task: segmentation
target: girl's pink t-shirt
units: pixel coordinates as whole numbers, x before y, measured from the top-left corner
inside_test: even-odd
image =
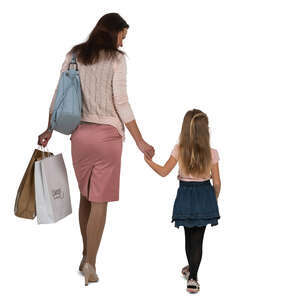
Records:
[[[208,178],[204,178],[194,177],[191,175],[184,174],[180,168],[179,166],[178,178],[179,180],[186,181],[204,181],[210,179],[210,177]],[[212,161],[212,165],[218,163],[219,159],[220,161],[219,155],[217,150],[211,148]],[[171,154],[178,162],[179,154],[179,144],[176,144],[173,149],[171,153]]]

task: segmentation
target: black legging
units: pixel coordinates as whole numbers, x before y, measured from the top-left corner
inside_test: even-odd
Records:
[[[197,280],[197,275],[202,256],[202,247],[204,234],[206,227],[207,226],[202,226],[200,227],[191,227],[193,228],[184,227],[185,233],[185,246],[186,254],[189,266],[189,273],[190,271],[189,279],[193,279]]]

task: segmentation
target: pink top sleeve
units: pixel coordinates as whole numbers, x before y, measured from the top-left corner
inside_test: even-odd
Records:
[[[70,52],[68,52],[65,57],[65,59],[61,67],[60,74],[67,70],[70,62],[71,60],[71,56],[72,56]],[[53,113],[54,103],[55,105],[55,100],[57,93],[58,88],[59,80],[58,80],[56,88],[50,104],[49,111],[50,115],[51,114]]]
[[[173,149],[171,153],[171,154],[178,162],[179,154],[179,146],[180,145],[176,144]]]
[[[216,149],[211,149],[212,157],[212,164],[214,164],[218,163],[219,159],[220,160],[218,152]]]
[[[121,119],[125,124],[135,119],[134,115],[129,102],[128,103],[127,86],[127,67],[125,57],[122,53],[115,61],[114,66],[114,71],[113,80],[112,84],[113,88],[114,104],[115,102],[116,109]]]

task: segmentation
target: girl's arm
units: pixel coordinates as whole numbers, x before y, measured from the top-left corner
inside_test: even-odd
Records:
[[[157,164],[150,159],[147,159],[146,155],[145,157],[144,155],[145,160],[150,167],[158,174],[163,177],[167,176],[173,169],[176,165],[177,164],[177,160],[171,155],[167,162],[162,166]]]
[[[212,165],[211,171],[212,175],[213,185],[215,192],[217,200],[218,198],[220,193],[221,185],[220,177],[219,172],[219,168],[218,163],[216,163]]]

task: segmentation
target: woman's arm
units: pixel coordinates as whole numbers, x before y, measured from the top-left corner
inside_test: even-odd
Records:
[[[49,113],[48,125],[46,130],[41,134],[38,137],[38,143],[37,141],[38,145],[40,145],[46,147],[48,143],[51,138],[53,130],[50,129],[50,125],[51,115],[53,114]]]
[[[144,141],[144,140],[139,129],[137,124],[135,120],[133,120],[125,124],[126,126],[134,140],[137,146],[140,150],[141,152],[145,154],[148,159],[151,159],[154,155],[155,151],[153,147]]]
[[[50,103],[49,109],[49,113],[47,129],[42,133],[38,136],[38,145],[40,145],[46,147],[50,139],[51,139],[52,133],[53,130],[50,130],[50,126],[51,118],[53,111],[56,97],[58,89],[59,81],[58,79],[54,94]],[[72,56],[70,52],[68,52],[65,57],[64,62],[63,62],[61,67],[60,74],[61,76],[61,73],[68,69],[69,63],[71,59],[71,55]]]
[[[131,135],[136,143],[137,144],[142,140],[143,140],[141,133],[139,129],[135,120],[133,120],[127,123],[125,123],[125,124]]]
[[[215,192],[217,200],[218,199],[220,192],[221,186],[221,182],[219,172],[219,168],[218,163],[214,163],[216,164],[213,164],[211,169],[213,185]]]
[[[68,69],[70,61],[71,61],[72,56],[71,52],[68,52],[66,55],[64,60],[61,66],[59,78],[57,82],[57,84],[53,95],[52,98],[49,109],[49,114],[51,115],[53,112],[55,102],[57,93],[58,92],[58,88],[60,79],[62,73]],[[48,129],[49,127],[49,121],[48,123]],[[50,121],[50,117],[49,115],[49,119]]]
[[[116,110],[120,118],[125,124],[135,120],[135,117],[130,104],[128,100],[127,89],[127,68],[126,61],[124,55],[120,54],[115,60],[113,66],[113,70],[114,72],[112,82],[113,93],[114,103]]]
[[[167,176],[173,169],[176,165],[177,164],[177,160],[171,155],[167,162],[162,166],[157,164],[151,160],[150,160],[145,157],[145,160],[150,167],[158,174],[163,177]]]
[[[149,159],[153,157],[154,153],[154,148],[145,142],[140,131],[136,122],[135,117],[130,104],[128,100],[127,89],[127,68],[126,61],[124,55],[120,55],[114,63],[114,71],[113,80],[112,84],[113,88],[114,104],[120,118],[126,126],[135,141],[137,146]]]
[[[49,113],[48,123],[47,130],[52,132],[53,130],[50,129],[50,125],[51,121],[52,113]]]

